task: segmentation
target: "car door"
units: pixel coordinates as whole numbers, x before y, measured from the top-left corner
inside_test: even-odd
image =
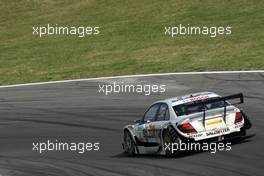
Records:
[[[151,142],[152,140],[155,136],[153,134],[153,125],[152,123],[155,119],[160,106],[160,103],[156,103],[149,107],[142,118],[141,122],[137,126],[135,129],[136,129],[138,140],[141,142]]]
[[[154,120],[150,123],[150,124],[154,138],[156,138],[152,141],[156,142],[160,142],[161,137],[161,133],[164,127],[164,125],[168,123],[170,118],[170,116],[168,106],[166,103],[160,103],[160,105]]]

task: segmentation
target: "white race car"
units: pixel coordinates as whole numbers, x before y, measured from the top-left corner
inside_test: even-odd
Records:
[[[246,134],[246,130],[250,128],[251,124],[244,112],[233,105],[243,103],[243,93],[223,97],[211,92],[200,92],[191,94],[163,100],[155,102],[151,105],[140,120],[136,120],[134,125],[128,125],[124,127],[123,146],[124,152],[131,155],[140,153],[139,148],[157,148],[154,150],[158,153],[164,152],[167,156],[174,156],[181,151],[177,152],[168,150],[164,150],[165,143],[193,142],[210,141],[221,141],[226,139],[243,138]],[[238,102],[230,102],[235,100]]]

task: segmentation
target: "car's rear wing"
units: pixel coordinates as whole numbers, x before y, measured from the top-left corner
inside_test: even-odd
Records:
[[[203,110],[203,125],[205,125],[206,110],[205,105],[217,102],[221,102],[221,100],[224,104],[224,121],[226,121],[226,106],[232,104],[230,105],[241,104],[244,102],[244,98],[242,93],[237,93],[239,94],[228,95],[230,96],[218,97],[210,99],[201,100],[193,102],[188,103],[184,105],[186,111],[188,115],[188,108],[190,108],[196,106],[201,106],[202,104]],[[235,99],[239,99],[239,101],[237,102],[227,102],[227,100],[233,100]]]

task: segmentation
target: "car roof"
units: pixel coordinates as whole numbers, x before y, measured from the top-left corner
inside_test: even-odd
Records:
[[[216,97],[221,97],[217,94],[212,92],[195,92],[197,93],[193,93],[181,96],[174,97],[163,100],[161,100],[157,102],[154,103],[163,102],[165,102],[170,105],[173,106],[184,104],[186,103],[195,101],[205,99]]]

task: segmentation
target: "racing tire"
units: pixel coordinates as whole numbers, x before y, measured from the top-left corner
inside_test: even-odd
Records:
[[[177,144],[179,144],[180,140],[177,136],[175,141],[175,136],[173,137],[167,129],[166,132],[165,130],[162,137],[163,139],[163,148],[166,156],[169,157],[175,157],[181,153],[182,152],[178,149],[176,150],[172,149],[173,147],[171,146],[175,146]],[[179,145],[177,146],[178,148],[179,146]]]
[[[125,130],[124,133],[124,140],[123,138],[124,142],[123,140],[124,151],[127,155],[131,155],[129,156],[135,155],[136,151],[136,145],[129,131]]]
[[[245,112],[241,110],[242,115],[244,119],[244,124],[245,122],[243,129],[247,129],[246,130],[251,128],[252,126],[252,124],[248,117],[245,113]]]

